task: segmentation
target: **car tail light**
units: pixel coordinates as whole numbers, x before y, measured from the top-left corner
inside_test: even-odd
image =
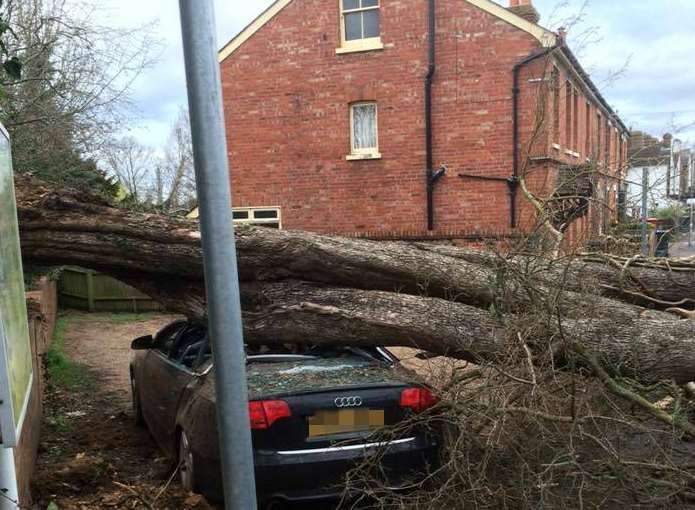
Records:
[[[274,400],[270,401],[249,401],[249,412],[251,429],[267,429],[273,425],[278,419],[292,416],[287,402],[280,400]]]
[[[426,388],[408,388],[402,391],[400,399],[400,406],[403,408],[409,408],[418,413],[434,406],[439,402],[439,398]]]

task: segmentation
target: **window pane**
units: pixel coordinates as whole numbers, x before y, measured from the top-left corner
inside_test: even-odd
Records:
[[[364,27],[364,38],[379,37],[380,33],[380,29],[379,24],[380,21],[379,16],[379,10],[371,10],[363,13]]]
[[[353,149],[362,149],[377,148],[376,104],[362,104],[353,106]]]
[[[378,6],[378,0],[362,0],[362,6],[363,8],[370,7]]]
[[[248,215],[249,215],[248,211],[233,211],[233,219],[237,220],[248,219]]]
[[[343,0],[343,10],[350,10],[359,8],[359,0]]]
[[[274,219],[278,217],[278,211],[274,210],[258,210],[254,211],[254,218],[257,219]]]
[[[346,41],[362,39],[362,13],[353,13],[345,15],[345,37]]]

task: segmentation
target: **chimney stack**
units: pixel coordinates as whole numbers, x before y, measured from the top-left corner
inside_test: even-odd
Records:
[[[563,43],[566,41],[567,35],[568,33],[566,27],[563,26],[558,29],[557,34]]]
[[[531,0],[510,0],[510,4],[508,10],[514,13],[532,23],[537,24],[540,20],[540,16],[538,12],[532,4]]]

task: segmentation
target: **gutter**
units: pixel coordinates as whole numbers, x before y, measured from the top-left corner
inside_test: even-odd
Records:
[[[436,36],[435,31],[436,25],[435,0],[428,0],[428,70],[425,79],[425,132],[426,154],[426,179],[427,201],[427,223],[429,232],[434,230],[434,186],[446,172],[446,168],[442,167],[435,171],[433,168],[433,145],[432,122],[432,86],[436,68],[435,42]]]

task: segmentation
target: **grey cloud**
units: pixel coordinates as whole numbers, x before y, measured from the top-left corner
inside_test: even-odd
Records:
[[[676,131],[683,138],[695,141],[695,96],[692,85],[695,81],[695,71],[690,64],[695,53],[695,3],[690,0],[625,0],[619,1],[593,0],[588,2],[582,21],[570,29],[569,46],[576,43],[573,34],[580,34],[590,27],[595,27],[597,41],[582,50],[582,61],[608,100],[619,112],[628,125],[660,135],[667,130]],[[548,27],[555,30],[560,20],[579,11],[584,0],[569,0],[564,8],[556,12],[557,0],[534,0],[545,21],[555,12],[555,26]],[[621,77],[609,85],[601,85],[608,74],[620,68],[630,58],[630,63]]]

